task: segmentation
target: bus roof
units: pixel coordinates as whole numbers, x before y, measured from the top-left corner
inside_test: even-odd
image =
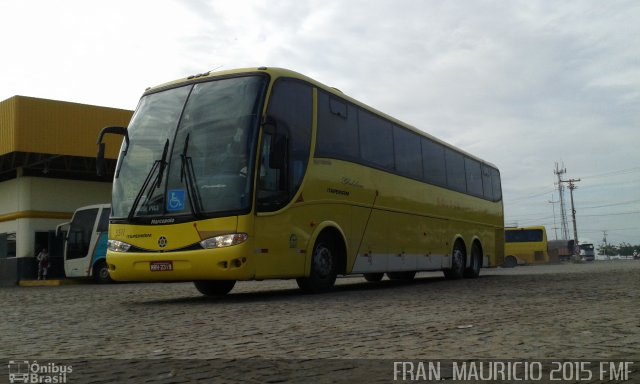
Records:
[[[146,89],[143,95],[145,95],[188,84],[208,81],[214,78],[225,77],[231,77],[246,74],[265,73],[274,78],[285,77],[298,79],[309,83],[333,95],[344,99],[354,104],[372,112],[382,117],[395,124],[403,127],[452,149],[468,157],[490,166],[499,171],[495,165],[448,143],[428,133],[367,105],[345,94],[336,88],[328,86],[300,73],[287,69],[275,67],[254,67],[252,68],[241,68],[214,72],[210,71],[165,83],[152,87]]]
[[[542,230],[546,231],[546,227],[544,226],[529,226],[525,227],[505,227],[505,230],[509,230],[513,231],[518,230]]]

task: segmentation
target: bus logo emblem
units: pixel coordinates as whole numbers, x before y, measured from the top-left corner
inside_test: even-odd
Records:
[[[158,239],[158,245],[161,249],[162,248],[166,247],[167,243],[167,241],[166,237],[162,236]]]

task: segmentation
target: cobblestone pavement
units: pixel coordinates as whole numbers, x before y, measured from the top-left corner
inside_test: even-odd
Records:
[[[139,364],[152,360],[170,362],[179,359],[222,359],[227,362],[250,360],[268,367],[243,377],[243,381],[264,382],[274,366],[293,359],[301,364],[308,359],[361,359],[415,360],[436,359],[616,359],[640,361],[640,261],[629,260],[591,263],[517,267],[512,269],[484,269],[479,279],[448,281],[439,273],[422,273],[412,282],[403,284],[385,280],[379,283],[367,283],[361,276],[339,279],[335,292],[319,295],[307,295],[299,292],[294,281],[239,282],[227,298],[213,299],[201,296],[190,283],[158,284],[73,285],[50,287],[0,289],[0,358],[7,360],[27,360],[68,359],[75,364],[105,362],[90,381],[114,382],[114,370],[130,380],[126,369],[116,369],[114,363],[131,359]],[[186,377],[169,370],[170,382],[212,380],[212,371],[204,364],[190,370]],[[276,377],[268,382],[290,381]],[[0,372],[0,383],[8,377]],[[225,382],[236,382],[227,375]]]

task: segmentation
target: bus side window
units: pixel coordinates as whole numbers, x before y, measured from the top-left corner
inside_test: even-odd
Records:
[[[429,139],[423,138],[421,142],[422,144],[422,148],[424,180],[429,183],[440,186],[447,186],[447,178],[445,162],[445,152],[443,146]]]
[[[345,101],[329,94],[324,91],[318,90],[318,124],[316,142],[316,157],[326,157],[349,160],[355,162],[360,162],[358,115],[358,109]]]
[[[423,162],[421,148],[421,141],[418,135],[405,129],[395,126],[393,128],[393,138],[395,158],[395,168],[398,173],[418,180],[422,178],[423,174]]]
[[[501,184],[500,175],[499,171],[497,169],[491,168],[492,192],[493,190],[493,201],[500,201],[502,198]]]
[[[295,80],[284,78],[278,80],[274,87],[267,113],[270,122],[263,127],[257,197],[257,207],[259,211],[274,211],[282,208],[293,198],[302,183],[308,162],[311,139],[311,129],[313,105],[312,100],[312,88],[308,84]]]
[[[374,166],[390,172],[395,171],[395,165],[392,124],[376,115],[362,109],[359,114],[359,131],[360,153],[365,164],[370,164]]]
[[[467,193],[479,197],[483,197],[484,190],[483,189],[483,182],[482,177],[481,164],[476,160],[465,157],[465,169],[467,188]]]
[[[67,259],[83,258],[88,254],[92,232],[98,212],[98,208],[79,211],[75,213],[70,226],[67,243],[68,244]]]
[[[445,156],[447,176],[447,183],[448,187],[455,191],[467,193],[467,188],[464,158],[462,154],[447,148],[445,151]]]
[[[483,164],[482,167],[482,176],[483,194],[484,198],[488,200],[493,200],[493,186],[492,181],[491,172],[490,168],[489,168]]]

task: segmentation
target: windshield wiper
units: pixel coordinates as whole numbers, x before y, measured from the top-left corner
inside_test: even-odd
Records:
[[[159,164],[159,170],[157,180],[156,188],[159,188],[162,182],[162,180],[164,173],[167,164],[166,159],[168,151],[169,143],[169,139],[166,139],[165,145],[163,151],[162,157]]]
[[[137,208],[144,193],[150,185],[154,188],[159,188],[162,182],[163,175],[167,164],[166,160],[169,144],[169,139],[166,139],[161,159],[154,161],[154,162],[142,186],[138,192],[129,211],[128,218],[129,222],[134,216]],[[151,192],[146,198],[143,207],[150,200]],[[152,181],[153,176],[156,172],[157,169],[158,171],[156,178]]]
[[[185,183],[189,199],[190,206],[195,217],[199,218],[202,217],[201,200],[196,181],[196,176],[194,171],[191,157],[187,156],[188,146],[190,138],[190,134],[187,134],[182,152],[180,156],[181,158],[181,170],[180,181],[183,182],[186,178],[186,183]]]

